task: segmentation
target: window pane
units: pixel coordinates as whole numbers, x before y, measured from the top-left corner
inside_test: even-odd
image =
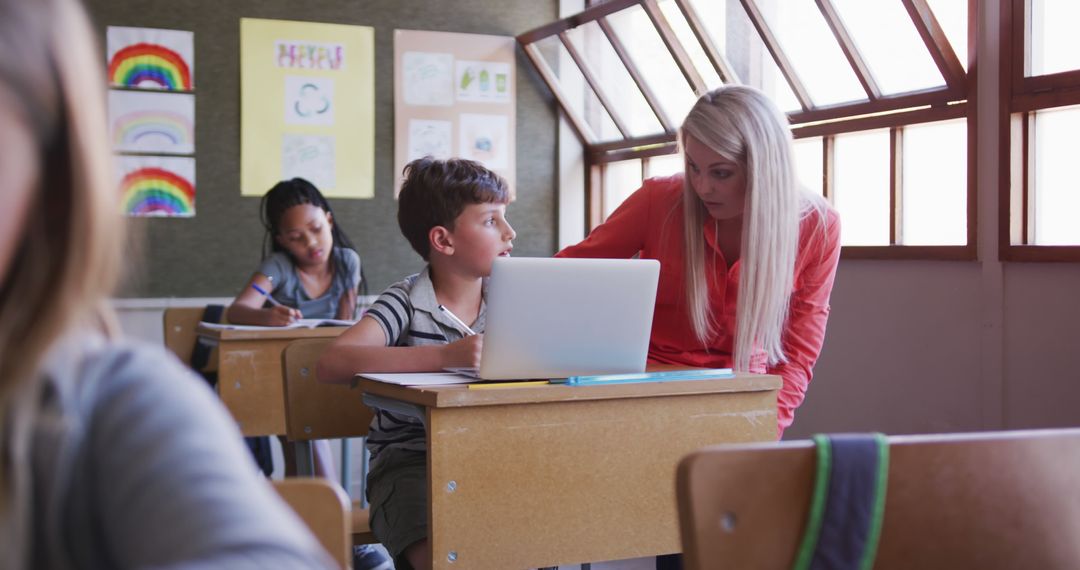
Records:
[[[841,245],[889,245],[889,218],[890,214],[889,183],[889,130],[877,130],[868,132],[839,135],[835,137],[834,180],[834,190],[833,202],[843,220]]]
[[[684,159],[682,153],[676,153],[674,154],[657,156],[648,158],[646,169],[647,177],[662,177],[684,172]]]
[[[1034,239],[1036,245],[1080,245],[1080,185],[1077,167],[1076,149],[1080,147],[1080,108],[1072,107],[1038,112],[1035,119],[1033,148],[1034,156]]]
[[[1031,19],[1028,23],[1028,40],[1031,56],[1031,64],[1030,75],[1040,75],[1080,69],[1080,36],[1075,29],[1080,21],[1080,3],[1075,0],[1031,0]]]
[[[833,0],[845,26],[866,61],[883,93],[892,94],[945,85],[944,80],[908,14],[899,0],[881,0],[870,2],[863,0]],[[957,4],[961,0],[952,0]]]
[[[932,12],[944,31],[948,40],[957,56],[966,70],[968,65],[967,43],[968,39],[968,2],[960,0],[928,0]]]
[[[601,216],[605,219],[631,194],[641,186],[642,180],[642,168],[640,159],[634,159],[606,164],[604,174],[603,211]]]
[[[967,240],[967,126],[965,120],[907,126],[903,132],[902,245],[965,245]]]
[[[694,93],[658,34],[655,27],[641,6],[634,6],[611,15],[608,19],[622,44],[626,47],[630,57],[659,101],[662,108],[676,125],[680,124],[696,100]]]
[[[637,137],[660,133],[664,130],[638,87],[628,72],[598,24],[591,22],[567,32],[569,39],[589,67],[631,136]]]
[[[868,99],[850,65],[847,61],[821,13],[812,0],[757,0],[757,4],[784,53],[793,66],[795,73],[805,86],[815,106]]]
[[[623,137],[591,88],[585,80],[580,70],[558,38],[552,35],[535,43],[547,64],[557,76],[559,86],[566,97],[568,105],[576,115],[584,121],[597,142],[619,140]]]
[[[696,14],[703,27],[703,31],[711,40],[713,44],[730,62],[731,56],[728,52],[726,41],[729,34],[724,31],[730,25],[728,11],[725,2],[714,0],[688,0],[687,3]],[[737,6],[735,11],[742,11]]]
[[[720,78],[700,43],[695,36],[682,12],[673,0],[660,0],[659,6],[665,18],[669,22],[679,41],[685,48],[694,66],[709,90],[719,87],[722,83]]]
[[[803,110],[801,105],[744,10],[740,8],[732,12],[728,27],[731,33],[728,39],[728,48],[733,65],[743,82],[761,90],[771,98],[781,110],[787,112]]]
[[[809,191],[822,195],[824,191],[823,158],[822,137],[815,137],[794,140],[793,151],[797,181]]]

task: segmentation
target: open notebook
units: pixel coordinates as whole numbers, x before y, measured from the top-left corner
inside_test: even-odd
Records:
[[[352,326],[356,321],[349,320],[329,319],[301,319],[291,324],[282,326],[269,326],[247,325],[225,324],[202,322],[198,323],[204,328],[214,330],[256,330],[293,329],[340,326]]]

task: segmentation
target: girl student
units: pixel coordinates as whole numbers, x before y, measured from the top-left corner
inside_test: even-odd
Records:
[[[305,179],[295,178],[277,183],[263,197],[260,206],[261,218],[266,231],[264,250],[267,254],[259,268],[226,311],[229,323],[245,325],[286,326],[301,318],[324,318],[353,319],[356,307],[358,286],[361,281],[359,256],[344,233],[335,222],[331,208],[317,188]],[[328,441],[320,440],[314,444],[316,474],[336,481]],[[291,475],[295,470],[292,454],[285,453],[286,471]]]
[[[276,183],[263,197],[260,206],[261,219],[266,231],[264,242],[265,259],[227,310],[226,317],[231,324],[286,326],[301,318],[351,320],[355,318],[359,288],[363,286],[360,257],[336,220],[328,201],[312,183],[301,177]],[[354,549],[354,568],[361,570],[379,570],[390,567],[390,562],[382,552],[371,545],[356,545]],[[318,440],[313,443],[315,475],[338,482],[328,440]],[[286,473],[295,473],[294,454],[285,451]],[[286,450],[290,448],[283,437],[279,441]]]
[[[262,223],[266,229],[263,262],[227,310],[228,321],[235,324],[274,326],[284,326],[303,318],[352,320],[356,313],[358,289],[363,283],[359,255],[336,221],[329,203],[314,185],[301,177],[277,183],[262,199],[260,207]]]
[[[95,34],[84,11],[75,0],[0,0],[0,113],[0,291],[0,568],[45,570],[111,568],[330,568],[334,562],[253,467],[235,424],[206,384],[161,347],[121,339],[108,299],[123,264],[124,224],[108,151],[104,75]]]

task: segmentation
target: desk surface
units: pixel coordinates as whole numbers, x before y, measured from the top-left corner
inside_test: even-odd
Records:
[[[739,373],[733,378],[633,383],[604,385],[570,386],[559,384],[511,386],[480,390],[471,390],[464,384],[441,386],[404,386],[380,382],[358,376],[359,386],[363,392],[431,408],[444,408],[570,401],[580,401],[722,393],[766,391],[779,389],[782,383],[779,376]]]
[[[349,327],[284,328],[274,327],[268,327],[261,329],[222,329],[205,327],[200,323],[197,327],[196,331],[199,336],[219,341],[246,340],[270,340],[283,339],[292,340],[306,338],[322,338],[338,336]]]
[[[418,406],[426,421],[428,438],[429,525],[434,568],[530,568],[658,555],[680,551],[674,481],[677,462],[687,453],[715,443],[771,441],[776,438],[776,395],[782,380],[775,376],[742,374],[726,379],[584,386],[538,385],[470,391],[465,385],[405,387],[360,378],[360,389],[369,394]]]

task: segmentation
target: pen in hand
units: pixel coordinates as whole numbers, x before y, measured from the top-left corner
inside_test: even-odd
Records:
[[[469,326],[443,305],[439,303],[438,309],[442,312],[452,321],[460,327],[467,335],[471,336],[477,334]]]
[[[265,290],[256,283],[252,283],[252,286],[256,291],[265,296],[265,297],[273,306],[280,307],[285,306],[272,297],[269,292]]]

